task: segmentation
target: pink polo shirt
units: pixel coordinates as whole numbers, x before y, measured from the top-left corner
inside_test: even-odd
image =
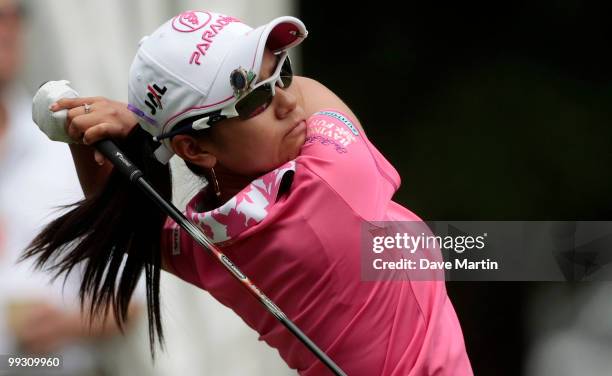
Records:
[[[393,281],[363,282],[360,273],[360,232],[363,221],[400,221],[419,220],[416,215],[391,200],[400,183],[399,174],[359,130],[348,116],[334,110],[320,111],[308,119],[307,138],[298,158],[260,177],[222,206],[209,212],[198,212],[202,191],[189,202],[186,213],[259,288],[263,291],[322,349],[349,375],[472,375],[459,323],[442,281]],[[284,360],[302,376],[327,375],[329,371],[281,324],[270,314],[224,269],[172,221],[168,219],[162,238],[162,248],[179,277],[210,292],[220,302],[235,311],[246,323],[260,334],[260,339],[277,349]]]

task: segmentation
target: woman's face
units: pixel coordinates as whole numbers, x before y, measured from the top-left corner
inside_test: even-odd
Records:
[[[245,120],[234,118],[224,120],[212,127],[209,139],[201,140],[201,146],[216,157],[216,163],[233,172],[242,175],[260,175],[276,168],[288,161],[297,157],[301,148],[305,141],[306,133],[305,112],[303,108],[303,99],[298,86],[294,81],[290,87],[286,88],[275,87],[275,95],[272,102],[264,111],[249,119]],[[266,49],[258,81],[262,81],[271,76],[276,67],[277,57]]]

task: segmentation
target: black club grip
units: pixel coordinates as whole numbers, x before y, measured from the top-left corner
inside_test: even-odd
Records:
[[[103,140],[92,145],[105,156],[108,160],[112,162],[114,166],[120,170],[124,175],[128,177],[130,181],[135,181],[144,175],[118,148],[112,140]]]

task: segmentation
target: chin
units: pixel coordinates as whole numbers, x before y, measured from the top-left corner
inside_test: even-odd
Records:
[[[295,148],[292,152],[289,160],[292,160],[296,158],[301,154],[301,150],[303,146],[305,141],[305,136],[301,141],[301,142],[296,143],[296,147]]]
[[[301,152],[301,150],[304,145],[306,141],[306,132],[300,134],[296,141],[296,153],[299,155]]]
[[[284,163],[295,159],[301,154],[301,150],[306,140],[306,134],[304,131],[304,135],[303,133],[287,142],[287,150],[285,154],[285,158],[282,159]]]

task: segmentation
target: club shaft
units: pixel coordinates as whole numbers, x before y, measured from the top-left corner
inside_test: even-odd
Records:
[[[148,182],[144,177],[142,172],[122,153],[112,141],[106,140],[97,143],[95,147],[148,196],[171,218],[182,228],[199,244],[205,249],[249,291],[272,314],[292,333],[318,358],[328,367],[333,374],[346,376],[342,369],[287,317],[284,312],[242,273],[239,268],[212,243],[203,233],[201,229],[188,220],[174,205],[163,198]]]

